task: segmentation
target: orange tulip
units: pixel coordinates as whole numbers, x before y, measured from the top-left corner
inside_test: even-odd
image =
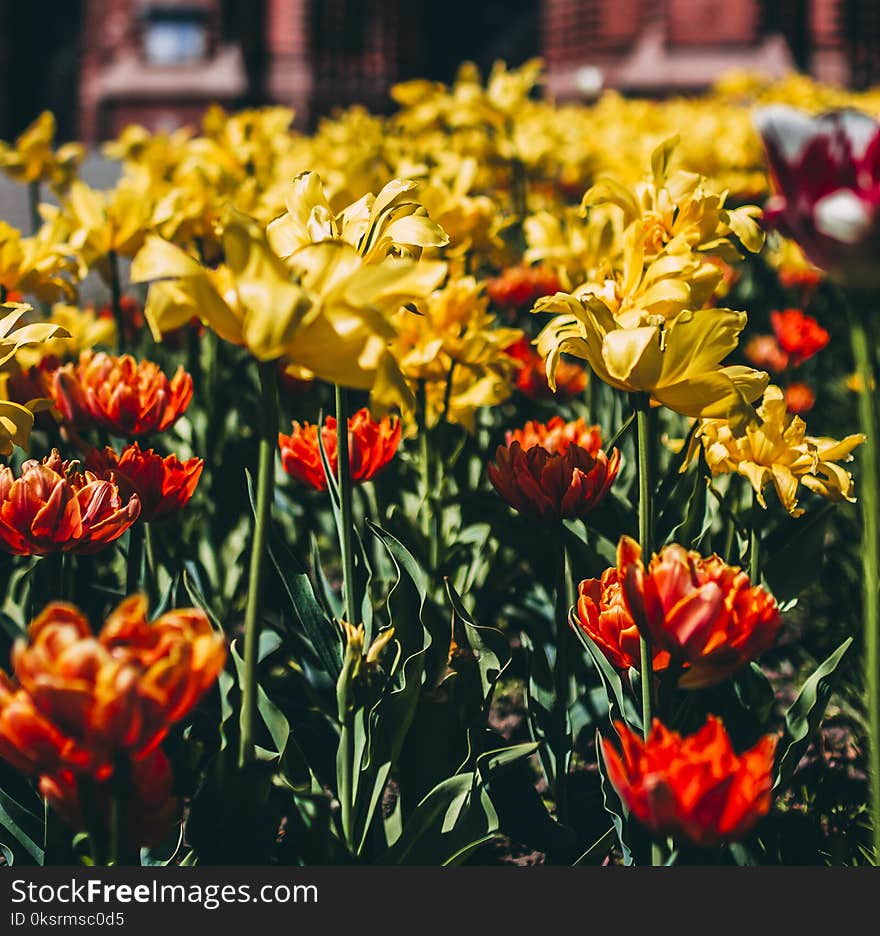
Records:
[[[121,490],[127,494],[136,494],[141,502],[141,517],[144,522],[153,522],[180,510],[188,503],[194,493],[204,466],[203,460],[195,457],[182,462],[173,454],[163,458],[152,449],[142,450],[138,442],[133,442],[119,454],[107,446],[103,451],[93,450],[86,459],[86,467],[98,476],[116,480]]]
[[[352,481],[356,483],[367,481],[390,462],[396,452],[401,436],[401,423],[396,417],[385,417],[377,421],[372,418],[367,408],[361,408],[349,420],[349,446]],[[291,435],[278,434],[283,468],[296,479],[318,491],[327,491],[327,481],[321,459],[316,425],[294,421]],[[338,469],[336,419],[329,415],[321,428],[321,439],[330,466],[335,476]]]
[[[82,351],[77,363],[69,363],[55,371],[51,389],[53,399],[65,422],[77,428],[100,427],[119,437],[139,437],[166,430],[184,413],[192,397],[193,387],[191,376],[180,367],[170,381],[155,363],[147,361],[138,362],[129,355],[115,356],[102,352]]]
[[[597,425],[587,426],[582,418],[568,423],[558,416],[554,416],[545,424],[536,420],[528,421],[522,429],[513,430],[506,432],[506,440],[508,447],[516,440],[525,451],[538,444],[551,453],[562,453],[573,444],[595,455],[602,449],[601,431]]]
[[[550,444],[562,447],[561,451],[551,452],[535,439],[542,434],[542,429],[525,427],[532,444],[527,448],[514,438],[509,444],[497,447],[495,463],[488,464],[488,475],[494,487],[515,510],[531,518],[550,521],[583,517],[598,505],[608,492],[618,472],[621,453],[615,448],[609,457],[602,449],[595,451],[581,446],[566,438],[565,432],[558,426],[551,428],[549,423],[544,429],[544,438]],[[583,427],[583,431],[591,438],[591,431]]]
[[[600,579],[581,580],[578,590],[578,601],[576,609],[576,622],[615,667],[626,670],[632,667],[640,670],[640,638],[638,630],[625,604],[616,568],[605,569]],[[670,659],[668,651],[654,648],[653,671],[660,671],[668,668]]]
[[[752,586],[747,575],[740,568],[727,565],[716,555],[706,558],[675,544],[664,547],[651,561],[647,570],[643,566],[639,544],[624,535],[617,546],[617,571],[627,608],[639,628],[644,628],[658,648],[668,650],[674,662],[686,668],[678,684],[684,688],[700,689],[715,684],[772,646],[781,626],[781,616],[773,597],[760,586]]]
[[[124,600],[107,620],[99,635],[94,637],[88,622],[75,606],[58,602],[48,605],[30,626],[27,640],[20,639],[13,647],[12,664],[17,684],[5,678],[0,685],[0,753],[24,772],[55,777],[65,770],[104,781],[112,774],[116,760],[121,754],[140,761],[157,748],[172,725],[192,709],[217,676],[225,661],[225,640],[214,632],[203,612],[193,609],[171,610],[150,624],[146,618],[146,600],[139,594]]]
[[[123,534],[138,517],[141,507],[137,494],[125,499],[114,481],[99,478],[91,471],[78,471],[78,463],[62,460],[56,449],[42,461],[30,460],[23,463],[20,477],[16,478],[9,467],[0,468],[0,548],[17,555],[44,555],[57,552],[95,553]]]
[[[768,812],[771,804],[772,772],[776,738],[766,735],[752,748],[737,757],[721,721],[712,715],[695,735],[684,738],[654,720],[647,742],[621,722],[614,724],[622,745],[622,757],[608,739],[603,739],[602,748],[608,777],[632,815],[658,836],[683,836],[701,847],[714,847],[726,841],[738,839],[749,833],[759,819]]]

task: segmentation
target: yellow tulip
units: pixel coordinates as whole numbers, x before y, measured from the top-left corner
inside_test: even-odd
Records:
[[[54,338],[64,338],[69,334],[59,324],[35,322],[20,324],[23,318],[34,312],[30,306],[20,303],[2,303],[0,307],[0,368],[6,366],[24,346],[40,344]],[[22,448],[27,446],[35,412],[43,408],[43,400],[33,400],[23,405],[6,400],[0,400],[0,455],[10,455],[16,445]]]
[[[0,285],[6,292],[32,296],[43,302],[51,302],[61,298],[70,298],[73,294],[73,287],[70,278],[75,269],[75,263],[63,244],[63,238],[55,222],[45,223],[33,237],[22,237],[19,231],[0,220]]]
[[[537,349],[546,358],[548,379],[555,390],[555,372],[562,352],[585,359],[601,380],[623,391],[649,393],[653,401],[684,415],[724,418],[741,425],[753,413],[749,403],[761,395],[769,380],[767,373],[740,366],[721,366],[724,359],[735,349],[747,315],[727,309],[684,310],[669,320],[659,313],[634,309],[617,318],[597,294],[587,292],[580,295],[559,294],[539,300],[534,311],[560,313],[540,332]]]
[[[368,194],[339,213],[334,215],[327,199],[320,176],[312,172],[306,172],[297,177],[290,189],[286,202],[287,212],[269,224],[267,234],[271,246],[280,257],[289,258],[300,248],[308,244],[330,241],[341,241],[355,247],[366,263],[381,263],[388,255],[418,258],[423,248],[444,246],[450,240],[443,229],[429,218],[425,207],[411,194],[417,185],[410,180],[396,179],[390,182],[375,196]]]
[[[228,341],[245,346],[259,360],[283,359],[296,367],[306,369],[323,380],[372,391],[378,406],[412,405],[411,395],[386,346],[395,333],[389,317],[401,306],[430,294],[446,274],[445,264],[392,257],[380,264],[368,264],[353,246],[342,241],[327,241],[305,245],[285,262],[272,251],[258,223],[231,210],[224,225],[223,244],[226,263],[216,269],[205,268],[182,248],[151,235],[132,263],[133,281],[152,281],[144,314],[156,339],[196,317]]]
[[[58,192],[65,191],[73,179],[85,155],[85,148],[77,143],[65,144],[54,150],[55,119],[51,112],[45,111],[11,144],[0,143],[0,169],[15,181],[23,183],[49,183]]]
[[[744,206],[733,209],[725,207],[727,193],[718,193],[712,190],[707,179],[695,173],[680,171],[670,175],[670,163],[679,143],[679,136],[675,135],[658,146],[651,155],[651,178],[630,189],[611,178],[603,178],[584,195],[581,208],[586,212],[599,205],[614,205],[623,213],[623,227],[638,226],[645,257],[651,259],[665,251],[672,253],[686,250],[709,254],[731,262],[741,256],[731,238],[734,234],[748,251],[755,253],[763,247],[764,233],[755,219],[761,212],[757,206]]]
[[[432,293],[422,305],[418,316],[404,309],[393,319],[398,332],[391,345],[391,351],[412,390],[421,386],[425,391],[426,423],[433,426],[442,416],[473,431],[475,427],[474,417],[477,409],[498,404],[511,396],[516,363],[504,350],[522,337],[522,330],[496,326],[480,284],[471,276],[451,280],[445,287]]]
[[[753,418],[743,427],[722,419],[701,420],[693,436],[688,460],[692,459],[699,446],[703,448],[707,464],[714,475],[737,473],[746,478],[753,488],[757,502],[766,509],[764,489],[772,484],[782,505],[793,516],[804,514],[797,498],[799,484],[830,500],[855,501],[853,477],[836,462],[852,460],[851,452],[866,439],[863,434],[850,435],[841,440],[807,435],[804,420],[786,410],[784,392],[773,384],[766,390]]]
[[[15,354],[16,363],[23,368],[28,368],[37,364],[47,356],[61,359],[78,357],[80,351],[94,348],[101,345],[111,348],[115,346],[116,327],[112,317],[104,317],[97,315],[94,309],[80,308],[76,306],[59,303],[52,307],[47,324],[56,326],[65,332],[35,345],[29,345],[19,348]]]
[[[79,257],[84,268],[98,267],[105,279],[109,279],[109,274],[104,265],[111,254],[127,257],[133,256],[141,246],[151,221],[152,203],[147,179],[133,180],[124,177],[114,189],[106,193],[95,190],[79,181],[73,183],[63,209],[71,229],[69,244]]]

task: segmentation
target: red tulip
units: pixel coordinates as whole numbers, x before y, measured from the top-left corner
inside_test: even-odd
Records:
[[[517,441],[525,451],[538,444],[551,453],[562,453],[573,444],[594,454],[598,453],[602,447],[601,431],[597,425],[588,426],[582,418],[567,423],[560,416],[554,416],[546,424],[535,420],[528,421],[522,429],[513,430],[506,432],[506,442],[508,446]]]
[[[16,478],[9,467],[0,468],[0,548],[17,555],[44,555],[57,552],[95,553],[123,534],[137,520],[141,507],[136,493],[124,498],[115,481],[100,478],[90,471],[79,471],[77,463],[63,460],[56,449],[42,461],[30,460],[23,463],[20,476]]]
[[[536,400],[553,398],[554,394],[548,383],[544,359],[536,352],[525,336],[505,349],[505,353],[520,364],[515,381],[517,390],[528,399]],[[566,360],[560,360],[556,373],[556,386],[555,398],[568,401],[583,392],[587,385],[588,379],[585,369]]]
[[[602,747],[608,778],[631,813],[657,836],[682,836],[702,847],[714,847],[725,841],[739,839],[749,833],[759,819],[769,811],[772,799],[772,771],[776,738],[766,735],[751,749],[737,756],[720,720],[711,715],[704,726],[694,735],[684,738],[655,720],[647,742],[621,722],[614,724],[622,745],[622,756],[608,739],[603,739]]]
[[[771,647],[781,626],[781,616],[772,596],[761,587],[752,585],[747,575],[739,568],[727,565],[717,556],[703,557],[676,544],[664,547],[644,568],[638,543],[624,535],[618,543],[617,571],[627,609],[639,628],[643,628],[658,648],[667,650],[674,661],[686,668],[678,684],[686,688],[697,689],[716,684]]]
[[[787,410],[795,415],[802,416],[811,411],[815,404],[816,400],[816,394],[807,384],[801,383],[792,383],[785,389],[785,400]]]
[[[532,266],[524,264],[504,269],[500,276],[489,281],[486,289],[491,301],[500,308],[509,312],[514,312],[528,308],[539,298],[553,294],[561,288],[560,282],[553,270],[543,265]]]
[[[781,373],[789,366],[789,356],[780,346],[774,335],[762,334],[751,338],[744,347],[743,352],[748,361],[759,369],[766,370],[776,373]]]
[[[791,356],[791,362],[796,366],[807,360],[829,344],[830,335],[813,317],[796,308],[791,308],[783,311],[770,311],[771,323],[781,350]]]
[[[510,444],[497,447],[495,463],[488,464],[488,474],[492,484],[514,509],[531,518],[550,521],[582,517],[598,506],[612,485],[620,466],[620,452],[615,448],[609,457],[603,450],[583,447],[565,436],[564,422],[556,425],[529,424],[522,432],[523,444],[512,434]],[[578,436],[586,433],[592,447],[594,434],[582,422],[567,425],[576,427]],[[550,452],[543,442],[548,440],[557,450]]]
[[[192,377],[180,367],[170,380],[154,362],[145,361],[137,362],[131,355],[114,356],[104,352],[82,351],[77,363],[66,364],[53,373],[52,397],[65,422],[72,426],[86,428],[96,425],[117,436],[132,438],[148,435],[166,430],[183,414],[190,402],[193,391]]]
[[[349,420],[349,450],[352,480],[356,483],[368,480],[389,463],[396,453],[401,435],[401,424],[397,418],[387,416],[377,421],[372,418],[367,408],[361,408]],[[318,445],[318,426],[294,421],[291,435],[278,434],[283,468],[293,477],[316,490],[327,491],[327,482]],[[336,419],[329,415],[321,428],[321,440],[331,469],[335,475],[338,469]]]
[[[138,442],[133,442],[119,454],[107,446],[103,451],[93,450],[86,459],[86,468],[98,475],[116,481],[123,493],[137,495],[141,503],[141,517],[144,522],[152,522],[176,512],[183,508],[193,496],[204,466],[203,459],[192,458],[182,462],[173,454],[163,458],[152,449],[142,450]]]

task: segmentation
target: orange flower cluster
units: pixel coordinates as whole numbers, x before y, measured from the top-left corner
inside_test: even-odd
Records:
[[[56,448],[43,461],[29,460],[24,463],[17,479],[9,467],[0,468],[0,548],[17,555],[40,555],[70,551],[82,554],[95,553],[118,538],[135,522],[141,510],[141,503],[136,493],[124,498],[114,480],[99,477],[91,471],[80,471],[78,463],[62,459]]]
[[[608,492],[616,477],[620,464],[620,452],[615,448],[609,457],[601,448],[594,448],[595,433],[581,422],[566,424],[552,421],[545,426],[539,423],[529,423],[521,432],[521,441],[512,433],[507,444],[497,447],[495,462],[488,465],[489,479],[498,492],[512,507],[525,516],[540,520],[553,521],[583,517],[597,506]],[[582,447],[577,440],[585,438],[589,447]],[[557,450],[548,450],[544,442]]]
[[[54,372],[51,390],[51,395],[65,422],[76,428],[100,427],[119,437],[140,437],[163,431],[171,426],[185,411],[192,397],[193,387],[191,376],[180,367],[170,380],[155,363],[147,361],[138,362],[129,355],[118,356],[89,350],[81,352],[78,362],[66,364]]]
[[[616,567],[605,569],[600,579],[587,579],[579,583],[576,622],[615,667],[626,671],[631,667],[640,668],[640,637],[638,629],[626,606]],[[656,673],[669,667],[670,657],[668,651],[654,647],[653,669]]]
[[[98,636],[93,636],[87,620],[76,607],[61,602],[49,604],[30,626],[27,640],[17,640],[11,655],[15,682],[0,672],[0,755],[22,772],[40,777],[40,789],[69,821],[81,823],[80,781],[86,779],[102,785],[112,777],[122,758],[130,763],[133,802],[138,839],[142,842],[164,834],[177,812],[168,761],[158,748],[172,725],[189,713],[216,678],[226,659],[225,639],[213,631],[204,613],[193,608],[170,611],[151,623],[146,620],[146,600],[138,594],[123,601],[110,616]],[[160,829],[156,824],[161,818],[167,823]]]
[[[494,304],[504,311],[515,312],[530,308],[536,300],[544,296],[552,295],[562,288],[558,278],[551,268],[540,264],[535,266],[521,264],[504,270],[501,275],[489,281],[487,285],[487,293]]]
[[[585,390],[588,379],[585,369],[566,360],[560,360],[556,373],[556,390],[554,394],[548,383],[544,359],[536,351],[524,335],[516,342],[505,349],[505,353],[520,364],[515,379],[516,388],[523,396],[533,400],[540,400],[554,397],[563,401],[573,399]]]
[[[621,722],[614,724],[622,744],[622,757],[608,739],[603,739],[602,748],[609,779],[632,814],[658,836],[682,836],[702,847],[711,847],[744,837],[769,810],[771,802],[772,772],[776,738],[768,735],[741,755],[736,755],[721,720],[712,715],[696,734],[685,738],[669,730],[655,719],[647,742]]]
[[[794,366],[799,365],[820,351],[829,343],[830,335],[815,319],[796,307],[784,310],[771,312],[771,323],[781,350],[789,355]]]
[[[152,449],[142,450],[138,442],[133,442],[118,455],[111,447],[105,447],[103,451],[93,450],[86,459],[86,468],[100,477],[115,481],[125,496],[137,495],[141,504],[141,519],[145,522],[154,522],[182,509],[192,497],[201,476],[204,465],[203,459],[195,457],[182,462],[173,454],[164,458]]]
[[[367,481],[390,462],[397,450],[401,435],[401,424],[397,418],[387,416],[375,421],[367,408],[361,408],[349,420],[349,449],[352,481],[356,483]],[[283,468],[287,473],[315,490],[327,491],[327,481],[322,463],[318,441],[318,425],[294,421],[291,435],[278,434]],[[321,442],[334,476],[338,469],[337,426],[335,417],[327,416],[321,430]]]
[[[641,560],[641,550],[636,542],[625,536],[619,541],[617,567],[606,570],[600,579],[588,579],[580,582],[576,621],[614,666],[623,669],[640,666],[639,641],[640,626],[654,643],[654,671],[666,669],[672,663],[685,669],[678,683],[684,688],[696,689],[714,685],[772,645],[781,626],[781,616],[773,599],[762,587],[752,586],[745,572],[726,564],[717,556],[704,558],[677,545],[667,546],[654,556],[646,572]]]

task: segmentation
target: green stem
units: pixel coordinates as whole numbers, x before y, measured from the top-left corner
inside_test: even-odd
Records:
[[[527,187],[528,183],[525,165],[519,157],[514,157],[510,162],[511,180],[511,194],[512,210],[514,217],[514,222],[512,229],[515,244],[521,251],[525,249],[524,223],[528,214],[528,198]]]
[[[46,554],[39,560],[37,577],[39,584],[37,591],[42,593],[38,595],[33,593],[33,599],[38,600],[44,603],[48,601],[64,601],[68,598],[65,586],[64,566],[65,556],[63,552]],[[33,611],[41,610],[42,604],[38,607],[35,602]]]
[[[419,461],[421,490],[420,495],[422,507],[421,511],[422,531],[426,539],[430,540],[432,528],[430,514],[431,482],[431,454],[430,441],[428,437],[426,392],[424,380],[420,380],[418,386],[416,394],[416,418],[419,437],[419,445],[420,457]]]
[[[108,865],[108,831],[99,814],[97,783],[91,777],[83,776],[78,780],[78,793],[81,804],[85,826],[91,848],[91,858],[94,866],[99,867]],[[111,827],[114,822],[114,816],[110,815]],[[113,839],[113,833],[111,828],[109,838]]]
[[[274,491],[274,473],[278,426],[276,371],[275,362],[259,362],[260,399],[262,420],[259,448],[258,476],[254,536],[250,560],[248,593],[245,618],[244,675],[242,688],[240,756],[239,761],[241,767],[254,760],[257,711],[258,657],[261,622],[263,581]]]
[[[653,477],[652,450],[653,446],[650,404],[647,394],[639,394],[636,400],[637,427],[638,475],[639,496],[638,503],[639,537],[643,564],[647,570],[653,552],[653,518],[652,485]],[[640,633],[640,659],[643,729],[645,739],[649,736],[653,715],[653,655],[650,634]]]
[[[554,678],[553,725],[553,753],[557,820],[564,824],[568,819],[568,760],[570,748],[568,726],[569,683],[568,618],[570,607],[566,562],[565,529],[561,524],[557,536],[559,546],[557,559],[556,606],[554,615],[556,652],[553,674]]]
[[[347,389],[336,385],[335,392],[338,466],[337,475],[339,490],[341,519],[340,542],[342,556],[343,574],[344,611],[347,622],[356,627],[360,617],[357,609],[355,586],[353,536],[354,524],[352,498],[352,484],[349,439],[349,422],[350,408]]]
[[[761,559],[760,555],[761,549],[761,537],[759,509],[757,502],[757,496],[753,490],[752,497],[752,508],[750,516],[749,575],[752,586],[761,585]]]
[[[654,478],[654,444],[656,428],[650,405],[650,395],[639,393],[635,399],[637,435],[639,498],[638,502],[639,536],[643,564],[647,570],[654,548],[653,484]],[[653,649],[649,633],[640,633],[640,664],[643,729],[645,740],[649,736],[655,710],[653,660]],[[662,847],[654,842],[651,848],[651,866],[663,865]]]
[[[124,320],[121,303],[122,295],[119,262],[116,252],[111,250],[107,256],[110,280],[109,284],[111,296],[111,307],[113,312],[116,329],[116,352],[121,354],[124,346]]]
[[[880,507],[880,464],[878,460],[878,418],[872,348],[863,309],[850,308],[850,330],[852,350],[861,384],[859,392],[859,413],[861,428],[866,437],[861,453],[860,501],[862,518],[862,550],[863,616],[869,737],[868,765],[871,794],[871,811],[875,860],[880,860],[880,590],[880,545],[877,520]]]
[[[152,524],[144,523],[144,530],[145,562],[144,585],[151,608],[157,597],[156,593],[157,585],[157,576],[154,546],[152,528]]]
[[[126,595],[131,595],[141,591],[143,578],[142,572],[144,557],[144,523],[137,522],[129,528],[129,534],[126,581]]]
[[[125,755],[120,754],[115,760],[113,775],[111,781],[110,843],[109,852],[109,864],[114,866],[140,864],[138,860],[128,851],[127,836],[128,828],[130,823],[129,808],[131,777],[131,764]]]
[[[339,754],[342,759],[342,768],[339,772],[339,785],[338,794],[340,802],[342,828],[346,846],[351,854],[355,854],[356,844],[354,838],[353,819],[354,815],[353,778],[353,773],[355,769],[354,740],[354,725],[352,720],[342,726]]]
[[[39,180],[35,180],[28,183],[28,205],[31,229],[31,234],[35,235],[43,223],[39,212],[40,194],[40,184]]]

